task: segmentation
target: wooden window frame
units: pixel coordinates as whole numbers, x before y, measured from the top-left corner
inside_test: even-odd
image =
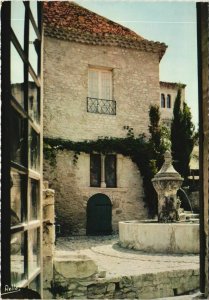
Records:
[[[28,83],[30,74],[39,90],[41,86],[41,48],[37,51],[38,62],[36,74],[29,60],[29,23],[30,21],[35,31],[40,44],[41,45],[41,35],[42,29],[41,14],[42,4],[37,2],[38,24],[35,23],[30,7],[30,2],[22,1],[25,8],[24,31],[24,47],[21,46],[11,26],[11,8],[12,2],[2,3],[2,27],[3,31],[2,38],[2,105],[2,111],[3,115],[2,122],[2,142],[6,145],[2,152],[2,156],[3,160],[2,167],[3,174],[2,179],[3,186],[2,191],[2,237],[3,241],[2,254],[2,294],[6,285],[10,286],[14,285],[18,287],[28,287],[35,278],[39,278],[40,293],[42,296],[42,251],[41,247],[42,243],[42,151],[42,111],[41,97],[38,99],[40,107],[40,124],[38,124],[29,116],[28,109]],[[11,207],[10,182],[10,173],[12,170],[16,173],[25,176],[26,183],[24,192],[25,196],[20,198],[21,203],[26,207],[26,219],[19,224],[11,226],[11,216],[10,211]],[[23,135],[23,140],[25,140],[24,149],[24,155],[26,162],[24,166],[18,163],[11,161],[10,152],[10,146],[12,141],[8,141],[12,124],[9,117],[11,112],[12,108],[21,120],[25,120],[26,128]],[[21,233],[25,236],[24,253],[24,262],[27,278],[16,283],[12,281],[10,254],[10,242],[11,236],[16,233]],[[11,44],[13,45],[23,64],[23,80],[24,106],[23,108],[11,93],[10,79],[11,53]],[[30,168],[28,160],[29,140],[29,125],[35,131],[40,140],[39,151],[39,163],[40,167],[38,172]],[[34,272],[30,274],[28,272],[29,263],[28,259],[29,253],[28,243],[31,230],[39,231],[39,237],[36,244],[39,245],[39,264]],[[30,200],[29,187],[31,179],[37,180],[39,188],[37,203],[39,211],[37,220],[29,220],[29,216]]]

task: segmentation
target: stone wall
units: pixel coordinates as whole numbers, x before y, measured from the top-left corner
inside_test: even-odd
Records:
[[[168,94],[169,95],[171,96],[171,108],[167,108],[167,107],[164,108],[160,107],[161,119],[166,121],[169,123],[171,120],[173,116],[173,111],[174,105],[178,90],[178,87],[173,84],[167,85],[168,86],[161,84],[160,87],[160,95],[163,94],[165,95],[165,101]],[[185,88],[182,88],[181,95],[182,104],[185,100]]]
[[[90,187],[90,158],[88,154],[81,153],[78,157],[77,163],[73,165],[73,159],[74,153],[66,150],[64,151],[59,151],[56,158],[56,166],[50,166],[49,162],[45,160],[44,165],[44,177],[49,181],[51,186],[56,192],[56,203],[55,203],[57,222],[61,225],[61,233],[64,235],[74,234],[75,235],[86,235],[86,211],[88,199],[93,195],[97,193],[103,193],[109,197],[112,203],[112,227],[114,232],[117,232],[118,228],[118,221],[125,220],[142,219],[147,218],[147,210],[144,208],[142,179],[137,167],[130,159],[121,155],[117,155],[117,188],[102,188]]]
[[[148,133],[149,116],[148,112],[150,104],[159,104],[159,58],[157,53],[146,52],[116,47],[87,45],[46,37],[44,47],[44,136],[48,137],[69,139],[75,141],[92,140],[102,136],[115,137],[126,137],[127,131],[124,130],[124,126],[132,127],[135,134]],[[128,159],[118,155],[117,167],[117,177],[118,187],[113,189],[91,188],[89,182],[89,156],[84,154],[80,155],[77,165],[73,166],[72,159],[73,153],[62,152],[57,155],[57,166],[52,169],[45,160],[45,179],[50,181],[52,188],[56,190],[56,214],[61,225],[61,231],[66,234],[86,234],[86,207],[88,199],[96,193],[105,193],[112,202],[112,225],[114,232],[118,230],[118,220],[141,219],[148,216],[142,200],[143,195],[142,180],[136,166]],[[88,80],[88,73],[89,67],[102,68],[107,68],[112,71],[112,85],[113,99],[117,102],[116,115],[99,114],[87,112]]]
[[[146,52],[116,47],[87,45],[45,37],[44,50],[44,136],[53,137],[60,137],[77,141],[87,139],[96,139],[100,136],[125,137],[126,133],[123,128],[125,126],[133,127],[136,134],[143,133],[148,133],[148,126],[149,120],[148,111],[150,104],[159,104],[159,58],[157,53]],[[88,67],[104,68],[108,68],[112,70],[113,78],[113,97],[117,102],[116,115],[88,113],[86,99],[88,96]]]
[[[55,272],[54,278],[56,283],[53,288],[54,298],[58,299],[62,298],[67,299],[137,299],[154,299],[164,297],[169,297],[179,295],[197,289],[199,286],[199,270],[187,269],[189,270],[168,271],[166,272],[141,274],[136,276],[124,276],[112,278],[101,278],[100,274],[94,274],[88,277],[80,279],[70,278],[63,277],[61,273]]]

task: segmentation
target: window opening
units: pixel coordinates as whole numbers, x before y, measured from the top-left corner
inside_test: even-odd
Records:
[[[89,69],[88,78],[88,88],[87,107],[87,111],[93,113],[107,114],[114,115],[116,114],[116,103],[112,98],[112,71],[106,70]]]
[[[90,157],[90,186],[93,187],[108,187],[106,188],[116,187],[117,184],[116,179],[116,155],[112,154],[106,155],[95,154],[91,154]]]
[[[165,95],[163,94],[161,94],[161,108],[165,108]]]
[[[167,97],[167,108],[171,108],[171,95],[168,94]]]

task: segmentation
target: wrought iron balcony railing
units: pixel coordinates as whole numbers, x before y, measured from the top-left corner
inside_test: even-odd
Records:
[[[112,115],[116,115],[116,101],[114,100],[108,100],[95,98],[87,97],[87,112],[93,113],[106,114]]]

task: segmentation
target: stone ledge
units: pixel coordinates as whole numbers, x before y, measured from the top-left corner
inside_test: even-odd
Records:
[[[94,261],[88,257],[84,255],[70,255],[63,251],[60,251],[55,254],[54,260],[54,264],[55,272],[59,274],[61,277],[68,278],[86,278],[91,276],[97,273],[98,272],[98,268]]]

